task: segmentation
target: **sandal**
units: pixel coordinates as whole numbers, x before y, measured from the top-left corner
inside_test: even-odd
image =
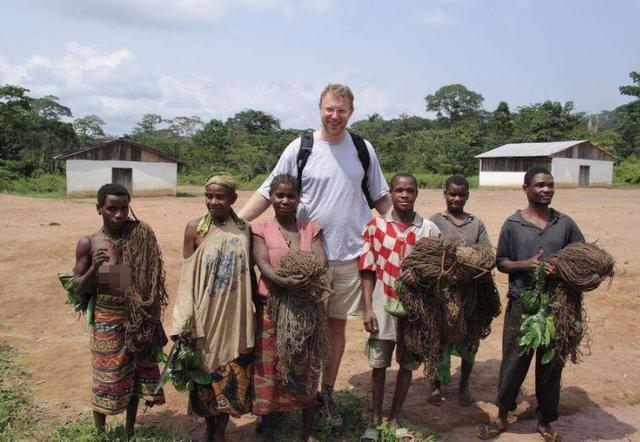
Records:
[[[395,435],[399,442],[415,442],[415,438],[410,432],[407,428],[401,427],[403,428],[400,428],[396,429]]]
[[[377,442],[378,440],[378,431],[375,427],[370,427],[365,430],[365,431],[364,435],[360,438],[360,442]]]
[[[498,436],[502,433],[506,431],[506,425],[502,425],[502,426],[498,424],[494,421],[487,425],[485,425],[482,431],[478,433],[477,437],[483,440],[487,440],[492,439]]]
[[[550,432],[548,428],[542,427],[538,427],[537,432],[543,437],[544,441],[549,442],[560,442],[561,438],[557,431],[553,430],[551,431]]]

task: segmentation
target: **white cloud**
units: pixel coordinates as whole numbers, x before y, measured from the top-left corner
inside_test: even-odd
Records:
[[[266,111],[281,119],[284,127],[312,127],[318,124],[317,107],[318,96],[324,85],[319,83],[298,84],[252,81],[237,81],[200,75],[182,78],[150,72],[144,68],[131,50],[124,48],[105,53],[98,53],[95,49],[73,42],[68,44],[62,56],[32,56],[22,64],[13,64],[4,56],[0,54],[0,84],[18,84],[31,90],[30,96],[37,97],[50,94],[59,97],[61,103],[71,108],[75,117],[91,114],[97,114],[106,121],[108,131],[117,134],[129,132],[145,113],[157,113],[167,118],[195,114],[206,120],[212,118],[225,119],[242,110],[250,108]],[[381,94],[372,89],[365,90],[359,99],[371,105],[384,101]]]
[[[458,21],[452,14],[442,9],[435,9],[416,15],[416,19],[423,24],[437,26],[447,27],[456,25]]]
[[[33,4],[66,17],[84,19],[106,23],[123,27],[158,28],[196,26],[202,26],[220,23],[225,18],[236,13],[270,14],[291,20],[306,15],[321,15],[333,10],[337,0],[169,0],[39,0],[31,0]]]
[[[72,42],[67,44],[64,54],[48,56],[34,55],[21,64],[13,64],[0,53],[0,84],[17,84],[30,89],[30,96],[37,97],[51,94],[59,97],[61,103],[71,108],[75,118],[94,113],[107,121],[107,131],[116,135],[130,132],[145,113],[157,113],[166,118],[197,114],[205,121],[211,118],[224,120],[245,109],[255,109],[268,112],[281,120],[283,128],[317,127],[319,120],[317,106],[320,93],[326,85],[326,81],[313,78],[303,83],[263,80],[238,80],[197,74],[181,77],[148,71],[130,49],[122,48],[102,53],[91,47]],[[390,99],[387,89],[374,87],[375,79],[351,69],[343,68],[336,71],[330,81],[351,85],[356,95],[354,121],[375,113],[386,115],[398,115],[400,103]]]

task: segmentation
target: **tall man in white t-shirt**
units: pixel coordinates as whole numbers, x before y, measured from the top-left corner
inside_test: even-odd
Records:
[[[328,316],[330,353],[323,373],[321,398],[325,417],[335,426],[341,426],[341,419],[335,410],[332,393],[345,347],[345,333],[346,319],[361,316],[361,286],[357,262],[363,243],[363,230],[371,218],[371,213],[361,186],[365,173],[355,145],[346,128],[353,111],[353,94],[347,86],[331,83],[323,91],[320,98],[319,108],[322,127],[313,133],[313,147],[302,173],[301,182],[302,190],[298,216],[322,226],[326,254],[329,261],[328,279],[336,294],[329,299],[327,309]],[[287,146],[271,174],[238,214],[241,218],[251,221],[265,211],[270,205],[268,190],[272,177],[283,173],[298,176],[297,159],[302,139],[298,138]],[[365,141],[370,161],[367,172],[369,196],[379,214],[385,214],[391,206],[388,187],[372,145]]]

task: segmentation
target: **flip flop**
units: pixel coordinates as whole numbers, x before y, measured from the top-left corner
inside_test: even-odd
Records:
[[[498,436],[502,433],[506,431],[506,426],[499,426],[494,421],[489,424],[484,426],[483,430],[477,434],[478,438],[483,440],[487,440],[492,439]]]
[[[399,442],[415,442],[415,438],[410,432],[407,428],[401,427],[403,428],[400,428],[396,429],[395,435]]]
[[[545,429],[538,428],[538,433],[543,437],[544,441],[549,442],[560,442],[561,438],[557,431],[550,432]]]
[[[370,427],[365,430],[365,431],[364,435],[360,438],[360,442],[377,442],[378,440],[378,431],[376,428]]]

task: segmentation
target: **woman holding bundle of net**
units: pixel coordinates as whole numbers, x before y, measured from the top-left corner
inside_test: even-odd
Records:
[[[272,413],[302,410],[303,422],[302,440],[312,441],[316,440],[311,434],[316,402],[316,384],[322,368],[323,355],[326,351],[326,318],[321,297],[322,292],[316,279],[310,275],[309,268],[315,267],[324,273],[326,262],[321,239],[321,229],[319,225],[295,218],[299,199],[298,182],[293,176],[282,174],[273,178],[270,187],[270,200],[275,213],[274,218],[252,227],[254,259],[261,273],[258,289],[257,303],[257,326],[254,368],[254,388],[253,413],[263,417],[262,426],[264,432],[271,432],[273,428]],[[286,262],[299,266],[300,272],[282,272]],[[294,342],[302,343],[302,348],[291,348]],[[291,261],[293,256],[302,257],[299,263]],[[297,363],[292,363],[295,355]]]

